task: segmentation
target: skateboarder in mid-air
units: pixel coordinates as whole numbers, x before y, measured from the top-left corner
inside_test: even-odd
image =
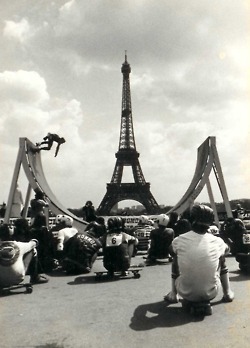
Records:
[[[37,146],[40,146],[44,144],[48,144],[47,145],[46,147],[40,147],[38,150],[38,151],[43,150],[50,150],[53,144],[54,141],[55,143],[56,141],[57,145],[55,153],[55,156],[53,157],[56,157],[59,151],[60,145],[66,142],[66,140],[62,137],[56,134],[48,133],[43,139],[44,141],[40,143],[36,143]]]

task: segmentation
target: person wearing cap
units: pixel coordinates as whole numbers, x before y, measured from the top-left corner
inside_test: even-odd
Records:
[[[136,251],[148,251],[149,245],[149,239],[151,231],[154,229],[153,224],[147,216],[143,215],[142,214],[139,218],[138,224],[133,230],[133,235],[139,240],[139,244],[135,247]]]
[[[174,238],[174,233],[173,229],[168,227],[169,219],[168,215],[164,214],[160,214],[157,220],[156,221],[157,227],[150,232],[149,242],[150,244],[148,251],[148,255],[146,261],[146,265],[148,266],[153,265],[158,262],[156,261],[161,259],[163,260],[168,259],[169,259],[170,255],[169,254],[169,248]]]
[[[219,237],[215,236],[209,232],[209,227],[214,220],[214,214],[212,209],[205,205],[197,205],[193,206],[191,212],[192,226],[192,230],[186,233],[180,235],[174,239],[171,245],[170,250],[173,257],[172,270],[172,290],[163,298],[170,303],[177,303],[181,296],[184,301],[195,302],[209,302],[216,297],[221,285],[223,292],[223,301],[228,302],[234,301],[234,292],[231,290],[225,256],[229,250],[228,245]]]

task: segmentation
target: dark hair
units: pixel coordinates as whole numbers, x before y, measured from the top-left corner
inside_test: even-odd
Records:
[[[96,217],[96,222],[102,225],[106,224],[105,223],[105,219],[102,217]]]
[[[30,234],[30,228],[27,220],[23,218],[19,218],[14,221],[14,226],[15,226],[13,238],[14,240],[22,242],[27,242],[31,239]]]
[[[9,230],[9,226],[8,224],[4,224],[0,226],[0,240],[4,241],[8,241],[13,239],[12,238],[10,235]]]
[[[44,194],[43,191],[37,190],[35,192],[35,197],[36,199],[40,199],[44,198]]]

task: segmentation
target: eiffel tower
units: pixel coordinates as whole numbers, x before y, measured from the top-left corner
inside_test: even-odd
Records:
[[[97,210],[98,215],[108,215],[114,205],[123,200],[134,200],[140,202],[145,208],[148,214],[158,214],[161,209],[150,191],[150,183],[146,182],[139,162],[139,154],[136,149],[133,126],[129,75],[131,71],[130,65],[127,60],[127,55],[125,52],[125,61],[122,65],[121,71],[123,75],[122,105],[121,118],[121,126],[120,133],[119,150],[115,155],[117,160],[115,166],[111,182],[107,184],[107,191]],[[132,169],[134,183],[122,183],[122,178],[124,166],[130,166]]]

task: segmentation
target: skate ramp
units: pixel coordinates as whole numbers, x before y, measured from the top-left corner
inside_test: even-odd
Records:
[[[215,137],[208,137],[200,146],[197,150],[197,159],[195,171],[194,175],[190,184],[187,190],[183,196],[180,200],[168,213],[174,211],[178,213],[178,214],[182,214],[194,201],[198,196],[204,187],[209,177],[214,162],[213,153],[211,150],[211,146],[214,141],[215,143]]]
[[[49,205],[49,209],[55,214],[61,214],[68,215],[72,217],[74,221],[74,226],[80,231],[84,231],[88,223],[81,219],[76,216],[66,208],[59,202],[54,194],[51,190],[49,185],[46,179],[43,169],[40,152],[35,152],[34,149],[36,148],[34,144],[26,138],[20,138],[20,147],[23,151],[22,163],[25,173],[30,184],[33,190],[39,189],[44,193],[48,201]]]

